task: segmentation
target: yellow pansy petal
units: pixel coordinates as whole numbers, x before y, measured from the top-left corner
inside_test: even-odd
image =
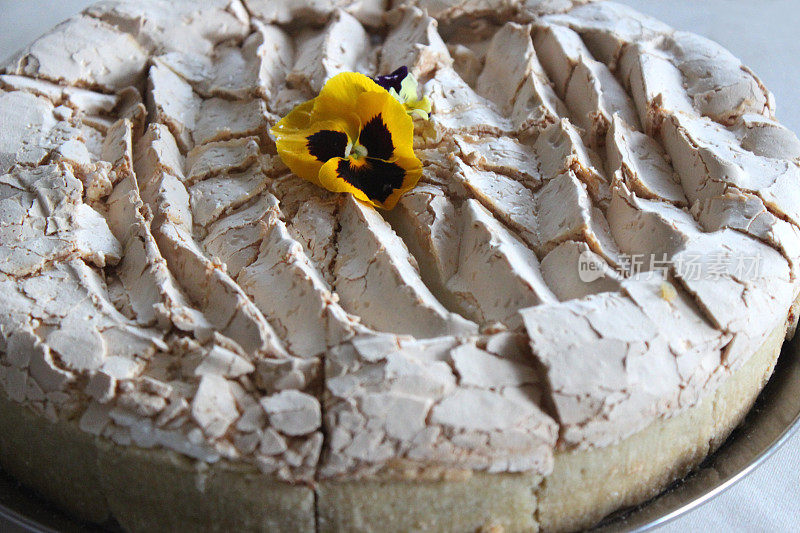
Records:
[[[384,92],[386,91],[367,76],[359,73],[351,72],[344,72],[332,77],[325,85],[315,100],[314,113],[323,118],[353,113],[357,113],[358,97],[365,92]]]
[[[323,164],[303,151],[291,149],[287,149],[279,145],[278,150],[282,161],[294,174],[318,186],[324,186],[319,182],[318,175]]]
[[[359,189],[341,177],[338,171],[339,166],[343,164],[359,164],[358,162],[354,162],[348,158],[338,158],[330,160],[323,165],[319,173],[319,181],[323,187],[332,192],[339,193],[350,193],[360,200],[371,203],[365,192]],[[366,163],[362,159],[361,164]]]
[[[395,164],[405,169],[405,175],[401,185],[392,192],[383,202],[382,207],[388,210],[393,209],[402,196],[417,185],[422,175],[422,162],[414,155],[412,149],[410,157],[400,157],[396,160]]]
[[[340,120],[333,121],[321,121],[313,123],[313,128],[298,130],[292,129],[276,130],[276,147],[281,158],[291,171],[300,177],[320,186],[318,179],[319,172],[323,164],[330,159],[345,156],[346,151],[358,134],[358,127],[354,127],[351,123]]]
[[[423,166],[421,162],[412,152],[410,156],[404,156],[398,157],[395,163],[403,168],[409,172],[417,170],[421,170]]]
[[[293,140],[301,141],[306,140],[311,136],[321,131],[331,131],[343,133],[347,138],[348,142],[353,142],[358,139],[360,131],[360,123],[356,121],[358,117],[354,117],[355,122],[340,120],[317,121],[310,127],[302,130],[298,130],[283,134],[276,135],[276,139]]]
[[[416,79],[413,75],[409,75],[401,81],[401,89],[398,96],[401,102],[413,102],[418,100],[418,83]]]
[[[406,178],[404,179],[404,183],[400,188],[395,190],[383,203],[382,208],[389,210],[393,209],[404,194],[414,188],[419,181],[422,175],[422,168],[406,171]]]
[[[408,113],[413,116],[416,116],[425,120],[428,120],[432,109],[432,104],[428,97],[424,97],[421,99],[406,102],[405,107]]]
[[[426,97],[419,98],[419,85],[417,80],[412,74],[408,74],[401,82],[399,91],[393,87],[388,89],[389,93],[403,105],[409,115],[416,116],[427,120],[431,111],[432,105],[429,99]]]
[[[312,99],[294,108],[291,112],[281,119],[269,131],[276,137],[292,135],[301,135],[310,130],[317,130],[322,129],[319,124],[324,123],[328,124],[332,123],[339,124],[339,128],[353,138],[357,138],[360,126],[358,115],[354,113],[339,112],[327,117],[319,115],[314,109],[316,99]]]
[[[369,92],[361,94],[358,99],[358,112],[362,127],[359,143],[367,148],[368,156],[392,162],[396,157],[413,154],[413,138],[414,128],[413,121],[401,104],[386,91],[380,92]]]
[[[357,198],[374,206],[385,209],[392,209],[403,194],[415,186],[421,177],[422,169],[418,159],[404,161],[412,165],[417,164],[411,168],[404,168],[396,163],[370,158],[355,159],[351,158],[330,159],[320,170],[319,181],[326,188],[334,192],[349,192]]]
[[[271,133],[277,137],[284,135],[296,134],[298,132],[306,130],[312,127],[315,120],[312,114],[314,106],[314,98],[295,107],[291,112],[277,122],[271,129]]]
[[[271,128],[270,132],[277,137],[283,135],[301,134],[310,129],[319,129],[319,122],[334,122],[346,124],[345,129],[351,137],[356,138],[360,127],[357,114],[353,110],[349,110],[342,107],[330,109],[328,113],[321,113],[317,105],[319,96],[297,106]]]

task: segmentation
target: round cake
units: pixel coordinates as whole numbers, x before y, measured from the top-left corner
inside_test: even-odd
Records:
[[[727,438],[768,380],[785,339],[794,332],[800,249],[800,141],[776,120],[773,96],[750,70],[720,46],[613,3],[563,0],[298,0],[112,1],[98,3],[50,31],[4,64],[0,78],[0,421],[0,463],[7,472],[80,519],[133,531],[570,531],[591,526],[616,509],[643,502],[692,469]]]

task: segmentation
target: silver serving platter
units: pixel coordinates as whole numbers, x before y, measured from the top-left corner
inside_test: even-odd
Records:
[[[635,531],[642,532],[660,526],[707,502],[746,476],[773,454],[800,426],[800,335],[793,341],[785,344],[782,353],[772,377],[741,426],[737,428],[717,452],[705,460],[697,469],[684,479],[675,483],[663,493],[646,503],[633,509],[620,511],[609,517],[592,531],[607,533]],[[119,530],[112,528],[102,528],[75,521],[16,482],[0,470],[0,530],[39,533],[106,532]]]

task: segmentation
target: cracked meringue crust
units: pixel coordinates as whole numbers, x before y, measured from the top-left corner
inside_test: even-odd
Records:
[[[645,500],[698,463],[735,428],[770,374],[784,339],[794,332],[800,245],[800,141],[774,119],[774,98],[751,71],[719,46],[612,3],[562,0],[387,1],[115,0],[97,4],[55,28],[0,66],[0,388],[0,460],[8,471],[86,521],[115,520],[130,531],[185,528],[287,531],[442,530],[566,531],[591,525],[613,510]],[[430,121],[415,119],[415,152],[423,164],[421,181],[390,211],[381,211],[293,176],[278,156],[269,128],[341,71],[386,74],[403,64],[418,78],[433,105]],[[37,469],[36,464],[64,465],[55,477]],[[669,443],[653,461],[652,442]]]
[[[777,327],[758,351],[717,390],[672,418],[659,420],[617,444],[592,450],[556,451],[553,470],[544,480],[537,474],[492,474],[458,471],[444,472],[397,468],[367,478],[349,481],[323,481],[314,488],[275,481],[250,467],[220,463],[202,468],[174,452],[127,447],[123,448],[105,439],[90,436],[68,420],[52,424],[18,403],[0,395],[0,448],[3,469],[78,518],[96,523],[120,522],[127,530],[180,529],[206,530],[212,522],[216,527],[252,531],[400,531],[419,530],[452,531],[573,531],[590,526],[612,511],[644,502],[690,471],[725,441],[729,433],[741,422],[772,373],[788,329],[797,324],[788,322]],[[62,464],[58,470],[30,468],[37,464]]]

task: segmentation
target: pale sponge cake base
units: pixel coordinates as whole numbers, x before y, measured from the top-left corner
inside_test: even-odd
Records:
[[[163,453],[140,449],[121,450],[105,442],[100,446],[99,461],[100,478],[113,515],[128,531],[249,531],[314,532],[314,494],[312,488],[277,481],[251,467],[223,463],[211,467],[206,471],[198,471],[195,464],[171,452]]]
[[[51,423],[0,393],[0,466],[21,482],[79,519],[95,523],[104,523],[113,518],[127,531],[242,531],[311,532],[315,531],[314,492],[310,487],[280,482],[261,473],[255,468],[222,462],[200,470],[194,462],[173,452],[119,446],[105,439],[96,438],[82,431],[72,422]]]
[[[80,519],[95,523],[104,523],[111,515],[100,481],[98,469],[97,450],[94,437],[78,428],[77,424],[68,422],[52,423],[29,409],[11,400],[3,392],[0,396],[0,464],[3,469],[23,484],[34,489],[48,500]]]
[[[713,393],[694,406],[669,419],[659,420],[613,447],[556,453],[554,471],[544,480],[534,475],[476,473],[463,479],[434,481],[383,479],[320,482],[316,489],[284,483],[263,475],[255,469],[222,462],[200,471],[195,463],[172,452],[123,447],[81,432],[74,422],[51,423],[0,394],[0,463],[7,472],[77,518],[99,524],[114,519],[129,531],[367,531],[570,531],[590,526],[615,510],[644,502],[687,473],[715,450],[741,421],[772,374],[790,324],[777,326],[758,351]]]
[[[476,473],[461,481],[448,480],[443,481],[356,480],[349,482],[321,482],[318,491],[319,532],[327,533],[346,531],[399,533],[411,531],[533,531],[537,529],[535,518],[536,508],[535,492],[542,477],[525,474],[494,474]]]

